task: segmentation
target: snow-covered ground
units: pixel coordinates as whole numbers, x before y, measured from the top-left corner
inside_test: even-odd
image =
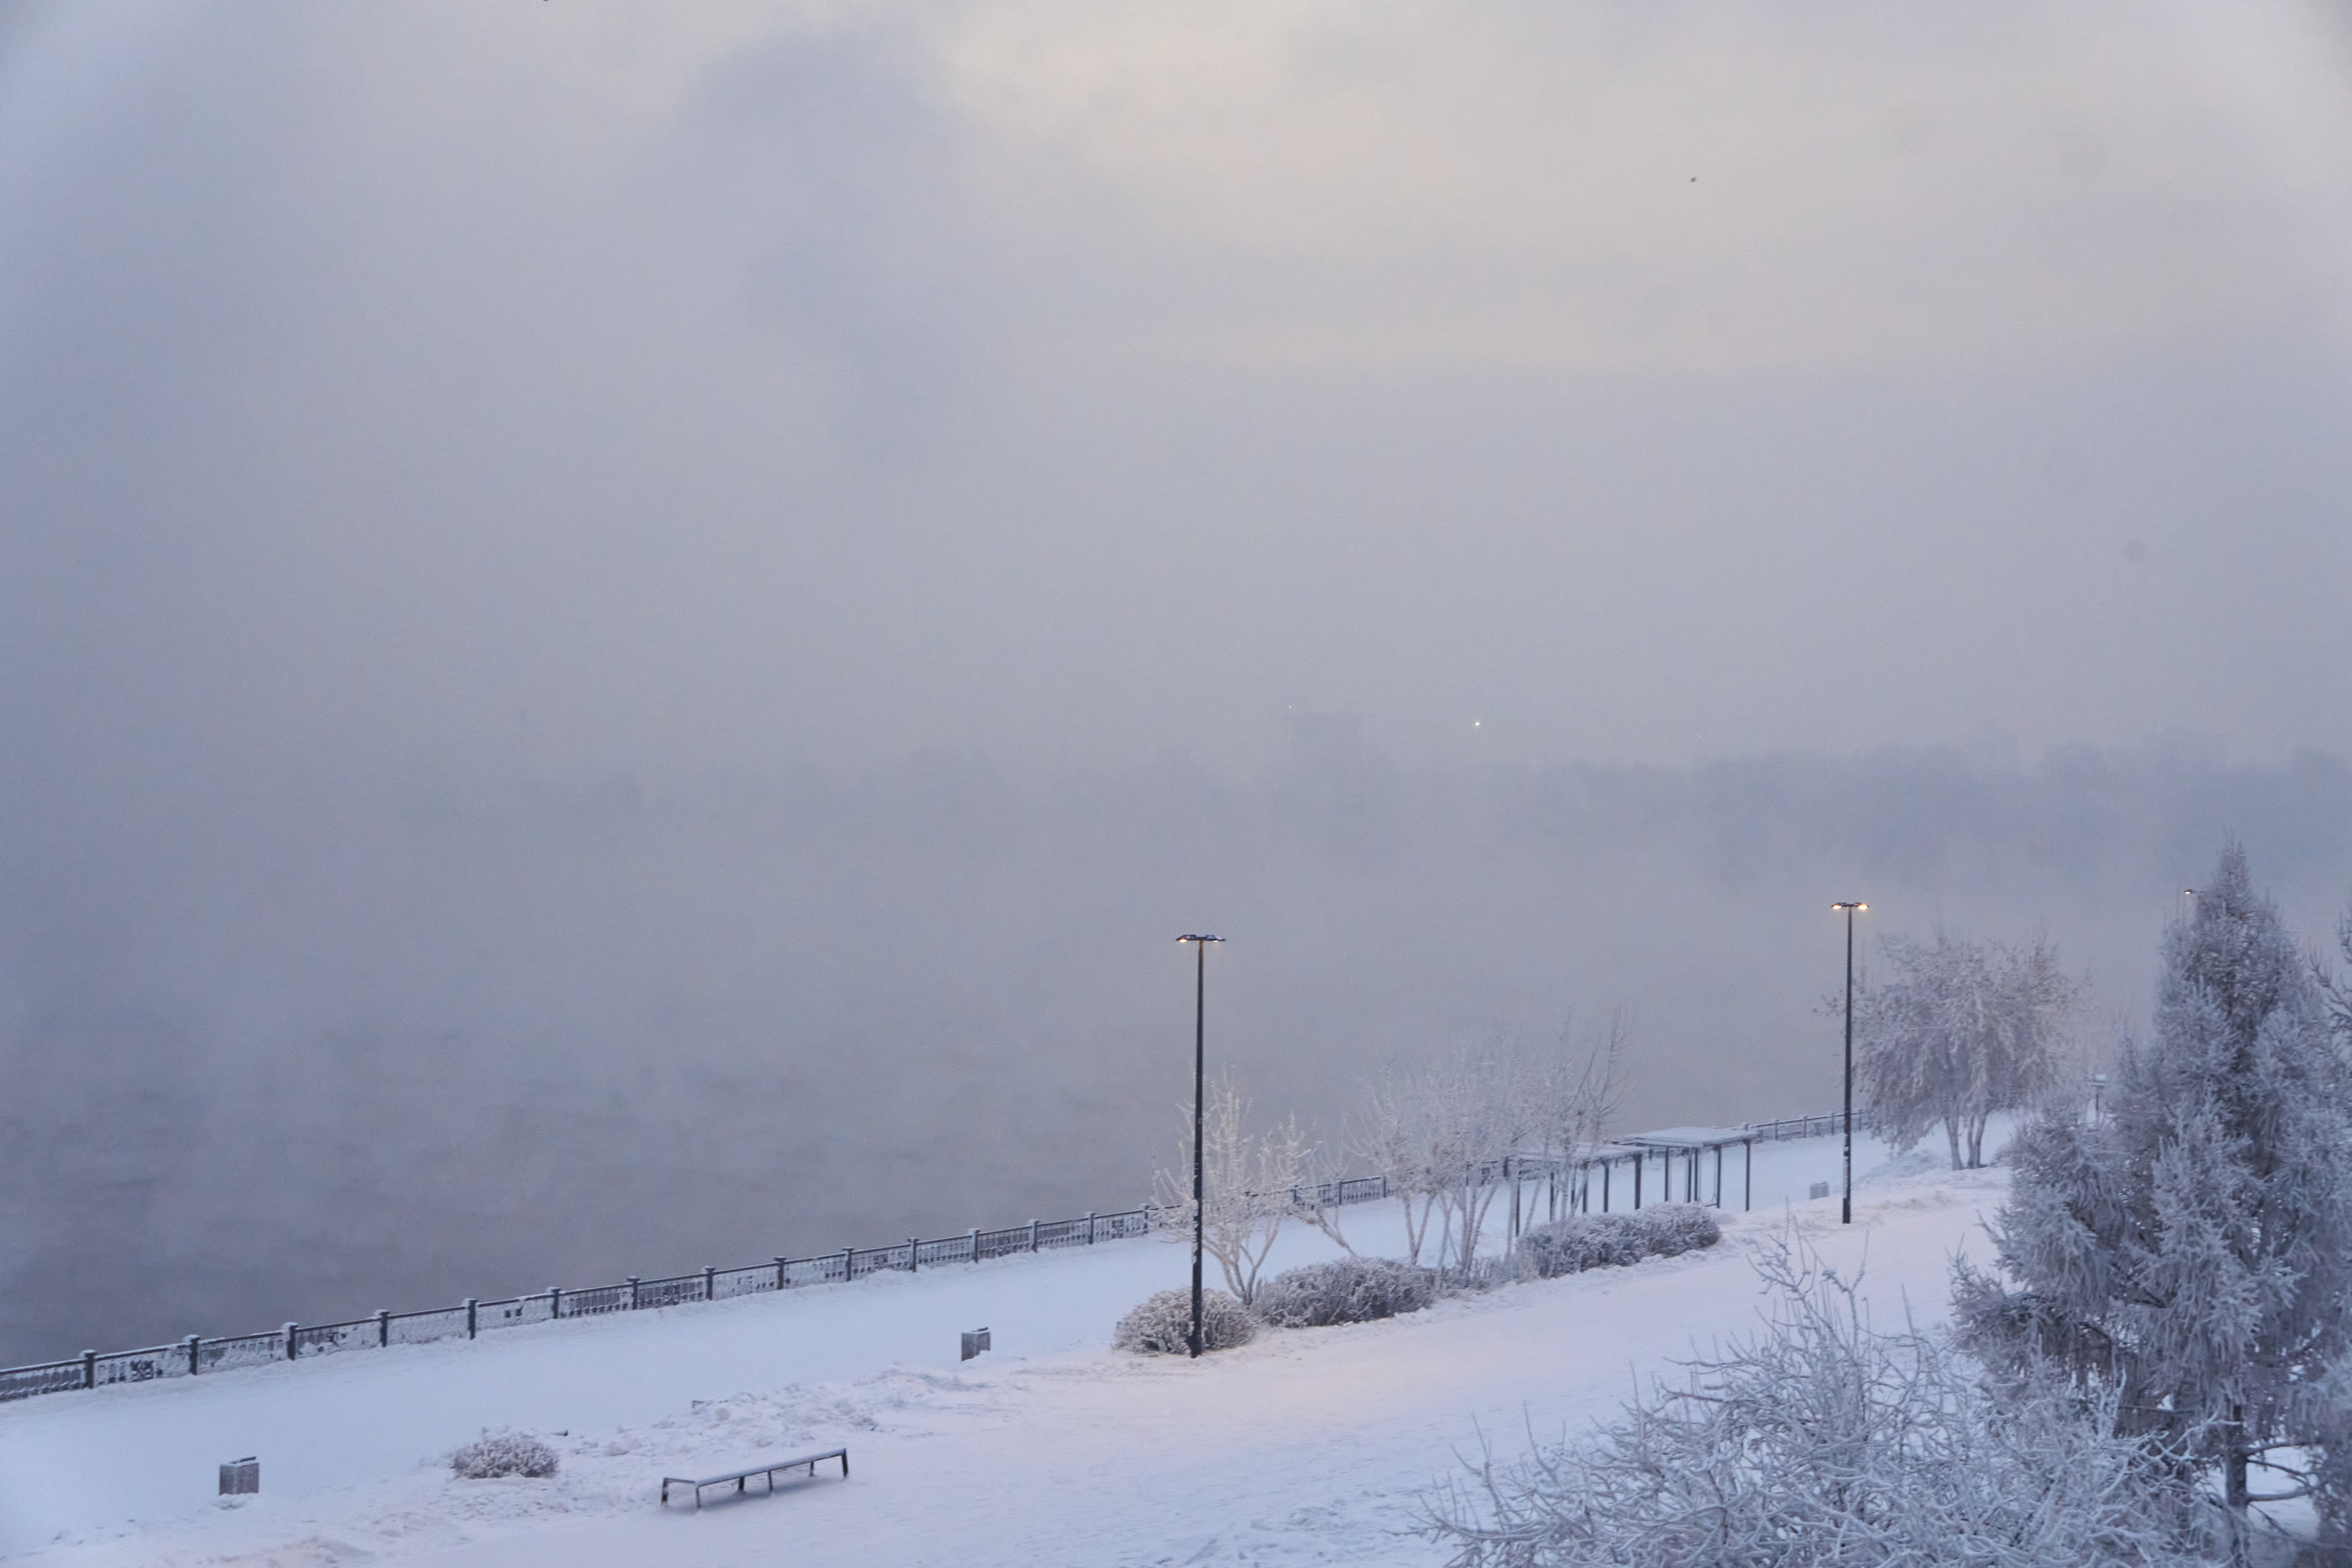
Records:
[[[1434,1563],[1445,1553],[1411,1534],[1418,1496],[1489,1439],[1500,1452],[1613,1412],[1640,1379],[1753,1321],[1759,1298],[1745,1249],[1792,1219],[1842,1270],[1866,1264],[1865,1289],[1882,1319],[1941,1320],[1953,1251],[1990,1252],[1979,1225],[2000,1202],[2006,1173],[1937,1172],[1931,1149],[1892,1161],[1875,1143],[1858,1144],[1856,1225],[1839,1226],[1836,1198],[1806,1201],[1807,1186],[1837,1174],[1835,1140],[1768,1145],[1757,1156],[1755,1213],[1739,1215],[1736,1152],[1727,1165],[1727,1243],[1708,1252],[1502,1289],[1380,1324],[1264,1333],[1250,1346],[1193,1363],[1112,1352],[1111,1324],[1141,1297],[1188,1278],[1186,1249],[1150,1239],[795,1291],[223,1374],[37,1399],[0,1407],[0,1554],[76,1568],[222,1564],[297,1568],[362,1563],[606,1568],[793,1562],[858,1564]],[[854,1477],[791,1481],[777,1497],[664,1513],[654,1503],[659,1479],[846,1442]],[[562,1455],[553,1480],[457,1481],[446,1455],[488,1426],[536,1430]],[[1365,1251],[1399,1252],[1394,1205],[1350,1211],[1349,1236]],[[259,1498],[216,1500],[216,1465],[249,1454],[262,1462]],[[1330,1243],[1305,1229],[1286,1234],[1276,1268],[1333,1254]],[[994,1352],[959,1365],[958,1331],[992,1328]]]

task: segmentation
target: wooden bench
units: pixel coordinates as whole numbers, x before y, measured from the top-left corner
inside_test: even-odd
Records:
[[[740,1470],[705,1479],[664,1477],[661,1485],[661,1506],[667,1507],[671,1486],[692,1487],[697,1510],[700,1506],[702,1490],[733,1481],[738,1492],[744,1492],[750,1476],[761,1475],[766,1479],[768,1491],[772,1492],[774,1477],[779,1472],[805,1467],[812,1479],[818,1462],[839,1459],[844,1479],[849,1473],[846,1447],[751,1467]]]

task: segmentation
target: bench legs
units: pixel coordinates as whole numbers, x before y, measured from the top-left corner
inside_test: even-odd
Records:
[[[764,1474],[767,1492],[773,1494],[775,1475],[782,1470],[805,1466],[808,1476],[814,1479],[816,1465],[827,1458],[838,1458],[841,1464],[841,1474],[845,1480],[850,1476],[849,1464],[845,1449],[838,1454],[816,1456],[805,1460],[794,1461],[769,1468],[763,1471],[749,1471],[732,1478],[722,1478],[708,1482],[694,1484],[695,1509],[698,1511],[702,1502],[701,1493],[708,1485],[722,1484],[725,1479],[734,1479],[739,1496],[746,1491],[750,1473]],[[666,1508],[669,1500],[671,1484],[690,1484],[677,1478],[665,1478],[660,1488],[660,1503]]]

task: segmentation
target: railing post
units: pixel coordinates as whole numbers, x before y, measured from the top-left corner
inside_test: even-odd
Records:
[[[98,1352],[93,1350],[87,1350],[82,1353],[83,1370],[83,1386],[85,1390],[94,1389],[96,1382],[96,1366]]]
[[[969,1233],[970,1261],[976,1263],[981,1260],[978,1227],[971,1227]]]
[[[478,1299],[467,1298],[463,1303],[466,1312],[467,1336],[470,1341],[478,1336]]]
[[[715,1266],[706,1266],[704,1272],[705,1293],[704,1301],[715,1300]]]
[[[639,1307],[639,1277],[628,1277],[629,1295],[629,1308],[633,1310]]]
[[[289,1361],[298,1359],[298,1324],[289,1321],[283,1325],[283,1332],[286,1342],[287,1357]]]
[[[908,1241],[909,1254],[909,1263],[908,1273],[915,1273],[918,1269],[918,1251],[919,1244],[918,1237],[910,1237]]]
[[[200,1336],[192,1333],[184,1341],[189,1375],[198,1375],[200,1369],[200,1358],[199,1354]]]
[[[379,1348],[388,1348],[389,1339],[389,1320],[391,1315],[388,1310],[380,1310],[374,1314],[379,1331]]]
[[[780,1254],[774,1259],[776,1266],[776,1289],[781,1291],[788,1288],[787,1258]]]
[[[551,1321],[559,1321],[561,1317],[561,1302],[562,1292],[561,1287],[551,1287],[547,1293],[551,1303],[550,1311]]]
[[[843,1252],[844,1263],[844,1282],[854,1281],[854,1259],[856,1249],[853,1247],[845,1247]]]
[[[1088,1211],[1085,1216],[1087,1226],[1086,1236],[1086,1244],[1091,1246],[1095,1240],[1095,1225],[1096,1215],[1095,1211]]]

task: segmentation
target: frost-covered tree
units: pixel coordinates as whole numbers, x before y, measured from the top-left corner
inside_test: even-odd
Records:
[[[2195,1562],[2179,1501],[2164,1487],[2160,1448],[2113,1434],[2112,1395],[2087,1401],[2050,1380],[1995,1394],[1974,1365],[1937,1334],[1874,1332],[1864,1318],[1854,1288],[1785,1241],[1758,1260],[1776,1303],[1759,1335],[1690,1366],[1682,1386],[1660,1385],[1585,1441],[1544,1446],[1519,1462],[1482,1462],[1466,1483],[1425,1500],[1425,1533],[1455,1548],[1458,1568],[2169,1568]]]
[[[1867,987],[1855,998],[1855,1079],[1876,1131],[1901,1148],[1910,1148],[1940,1122],[1947,1133],[1953,1169],[1981,1166],[1986,1128],[1992,1114],[2037,1106],[2053,1087],[2064,1055],[2065,1026],[2080,987],[2059,969],[2054,948],[2042,940],[2019,950],[1993,942],[1958,940],[1939,932],[1931,943],[1890,936],[1882,946],[1892,978]]]
[[[1623,1051],[1631,1031],[1625,1014],[1613,1013],[1602,1033],[1580,1047],[1571,1018],[1562,1028],[1554,1048],[1531,1059],[1522,1079],[1529,1103],[1529,1126],[1517,1152],[1536,1155],[1547,1162],[1573,1159],[1600,1144],[1621,1103],[1623,1089]]]
[[[1385,1066],[1369,1085],[1352,1132],[1351,1144],[1358,1155],[1387,1178],[1390,1192],[1402,1205],[1408,1263],[1418,1266],[1442,1210],[1449,1215],[1466,1185],[1465,1173],[1507,1147],[1507,1091],[1498,1090],[1492,1058],[1459,1047],[1431,1062]]]
[[[1956,1304],[1972,1346],[2014,1373],[2053,1363],[2115,1394],[2122,1429],[2192,1438],[2198,1461],[2220,1467],[2225,1500],[2242,1524],[2248,1501],[2313,1494],[2326,1515],[2340,1516],[2341,1500],[2306,1471],[2279,1471],[2285,1448],[2346,1455],[2340,1385],[2352,1343],[2352,1087],[2314,966],[2251,881],[2243,851],[2231,845],[2188,918],[2168,931],[2150,1037],[2122,1040],[2107,1117],[2093,1127],[2075,1115],[2043,1115],[2020,1137],[2010,1200],[1997,1221],[1998,1275],[1959,1267]],[[2285,1478],[2266,1494],[2251,1484],[2257,1468]]]
[[[1621,1087],[1618,1066],[1626,1032],[1622,1019],[1613,1019],[1605,1036],[1580,1052],[1569,1029],[1550,1052],[1507,1045],[1462,1046],[1415,1065],[1386,1067],[1370,1085],[1350,1140],[1353,1153],[1389,1178],[1391,1193],[1403,1202],[1409,1262],[1416,1264],[1433,1238],[1441,1265],[1467,1270],[1474,1263],[1492,1206],[1505,1189],[1506,1161],[1515,1156],[1564,1152],[1597,1140]]]
[[[1284,1224],[1293,1211],[1294,1193],[1305,1178],[1311,1152],[1293,1116],[1263,1130],[1250,1127],[1250,1104],[1227,1070],[1210,1084],[1202,1114],[1203,1249],[1217,1262],[1234,1296],[1245,1304],[1254,1299],[1259,1274]],[[1193,1223],[1192,1106],[1182,1106],[1178,1166],[1155,1173],[1167,1225],[1189,1230]]]

